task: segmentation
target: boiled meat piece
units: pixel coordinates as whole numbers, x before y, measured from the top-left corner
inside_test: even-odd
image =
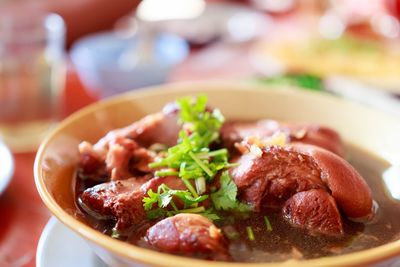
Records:
[[[86,189],[81,195],[79,199],[80,206],[89,214],[99,219],[112,219],[116,220],[116,229],[122,231],[136,224],[140,224],[145,218],[145,213],[142,201],[144,195],[141,189],[142,184],[145,182],[144,179],[131,178],[126,180],[113,181],[97,185],[91,188]]]
[[[175,112],[160,112],[145,116],[145,117],[124,128],[118,129],[111,131],[94,145],[95,150],[100,151],[107,148],[109,142],[117,137],[125,137],[136,141],[140,145],[144,147],[148,147],[156,143],[164,144],[169,147],[175,145],[177,141],[180,128],[178,124],[178,114]]]
[[[200,215],[194,214],[180,214],[167,218],[159,222],[147,230],[145,239],[152,247],[160,251],[175,254],[189,256],[212,260],[229,260],[227,244],[220,230],[208,219]]]
[[[286,134],[289,143],[297,142],[315,145],[326,149],[340,156],[343,156],[344,152],[343,144],[339,135],[337,132],[330,128],[315,124],[288,123],[284,123],[273,120],[262,120],[255,122],[228,122],[224,124],[220,131],[224,146],[228,148],[231,152],[235,152],[235,144],[250,136],[256,136],[260,138],[268,138],[279,132]]]
[[[375,209],[373,206],[373,202],[371,190],[362,176],[356,171],[352,165],[342,158],[337,156],[336,155],[318,147],[303,145],[293,145],[292,149],[293,149],[299,153],[312,157],[321,170],[321,179],[325,182],[337,204],[342,211],[346,215],[351,219],[358,221],[369,221],[374,215]]]
[[[293,144],[288,146],[272,146],[259,148],[258,152],[249,152],[239,157],[236,161],[239,165],[229,171],[238,188],[240,198],[254,206],[255,210],[259,211],[263,206],[282,206],[286,200],[296,193],[313,189],[322,189],[331,193],[341,211],[351,219],[360,220],[369,220],[373,216],[372,199],[371,191],[368,185],[356,170],[344,159],[329,151],[312,145]]]
[[[237,160],[238,166],[231,169],[230,174],[237,186],[241,200],[251,204],[257,212],[263,207],[282,207],[285,201],[295,193],[312,189],[326,189],[326,185],[321,179],[321,170],[312,157],[300,154],[288,147],[271,146],[262,149],[260,154],[250,152],[243,155]]]
[[[320,234],[334,236],[339,236],[343,234],[343,227],[340,214],[334,199],[329,193],[324,190],[318,189],[310,189],[312,190],[297,193],[287,200],[282,210],[284,218],[292,225],[306,230],[310,233],[315,235]]]
[[[109,141],[107,150],[104,150],[104,155],[93,149],[93,147],[90,143],[82,142],[79,147],[81,155],[80,168],[84,171],[83,174],[87,176],[92,176],[94,177],[104,173],[113,180],[120,180],[135,177],[144,176],[155,171],[148,167],[149,163],[154,162],[156,155],[155,153],[140,146],[134,140],[120,136],[119,136]],[[96,166],[100,169],[95,169]]]

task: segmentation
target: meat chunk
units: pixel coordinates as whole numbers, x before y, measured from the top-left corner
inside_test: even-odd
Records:
[[[318,189],[313,189],[311,190],[297,193],[287,200],[282,210],[284,218],[291,224],[296,227],[302,228],[314,235],[323,234],[323,235],[338,236],[343,234],[343,227],[340,214],[334,199],[329,193],[324,190]]]
[[[104,161],[100,159],[97,155],[88,150],[82,150],[82,151],[79,156],[80,156],[78,166],[78,176],[82,179],[90,179],[94,181],[103,181],[107,180],[109,175],[108,174],[106,170],[106,165]]]
[[[164,112],[147,115],[143,118],[124,128],[118,129],[111,131],[94,145],[96,151],[108,150],[108,143],[118,137],[125,137],[134,140],[141,146],[148,147],[155,143],[163,144],[169,147],[175,145],[177,141],[180,128],[178,124],[177,112]]]
[[[145,218],[145,213],[142,201],[144,194],[140,188],[145,181],[142,179],[131,178],[131,179],[117,181],[113,181],[97,185],[84,191],[81,195],[79,199],[80,206],[88,213],[98,219],[112,219],[116,220],[116,224],[115,228],[120,231],[122,231],[136,224],[140,224]]]
[[[144,148],[139,146],[136,142],[130,139],[122,137],[118,137],[110,142],[108,151],[105,160],[107,169],[111,174],[111,180],[117,180],[129,178],[133,176],[137,176],[141,174],[152,173],[153,170],[148,167],[148,164],[154,161],[156,154]]]
[[[366,182],[360,174],[346,161],[340,157],[323,149],[313,146],[296,144],[291,148],[298,152],[313,158],[322,171],[321,172],[321,178],[327,185],[340,209],[351,219],[358,221],[369,221],[374,215],[373,200],[371,190]]]
[[[269,146],[260,150],[261,154],[249,152],[243,155],[237,160],[238,166],[231,169],[230,174],[237,186],[241,200],[251,204],[257,212],[263,207],[281,207],[287,199],[291,197],[295,193],[312,189],[326,189],[326,185],[321,179],[321,170],[312,157],[301,154],[288,147]]]
[[[256,136],[262,138],[268,138],[279,132],[281,132],[287,135],[288,142],[297,142],[315,145],[326,149],[340,156],[343,156],[344,152],[343,144],[339,135],[337,132],[329,128],[314,124],[295,124],[283,123],[272,120],[262,120],[255,122],[229,122],[225,123],[220,131],[224,146],[234,152],[234,144],[242,141],[245,137],[252,136]]]
[[[80,164],[81,168],[87,172],[92,171],[92,177],[97,175],[105,173],[113,180],[118,180],[145,175],[154,171],[148,167],[148,164],[155,161],[156,154],[138,145],[138,143],[131,139],[119,136],[109,141],[107,150],[102,151],[101,153],[95,150],[91,144],[86,142],[82,142],[79,147],[81,155],[81,160]],[[92,166],[102,167],[97,170]]]
[[[342,158],[331,152],[315,146],[300,144],[290,144],[292,145],[282,147],[274,146],[267,147],[260,149],[260,153],[255,153],[251,152],[243,155],[237,160],[238,166],[230,170],[231,175],[238,187],[239,197],[243,200],[253,205],[257,211],[263,206],[280,206],[289,198],[296,193],[313,189],[323,189],[330,192],[339,207],[350,219],[361,220],[370,220],[373,215],[373,202],[370,188],[366,182],[354,168]]]
[[[146,241],[154,248],[160,251],[175,254],[189,256],[212,260],[225,260],[229,259],[228,253],[227,244],[220,230],[208,219],[200,215],[194,214],[180,214],[167,218],[159,222],[150,228],[148,230],[145,237]]]
[[[134,176],[138,176],[153,172],[148,166],[149,163],[154,161],[155,154],[145,148],[157,143],[172,146],[176,144],[178,136],[179,128],[177,121],[177,110],[168,105],[163,112],[149,115],[138,121],[124,128],[118,129],[111,131],[94,145],[88,142],[82,142],[79,146],[79,150],[81,157],[80,168],[85,176],[92,176],[96,180],[101,180],[97,177],[103,176],[106,172],[112,180],[126,179]],[[101,169],[95,169],[94,167],[101,167]]]

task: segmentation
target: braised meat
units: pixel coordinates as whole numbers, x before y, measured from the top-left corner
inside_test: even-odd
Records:
[[[375,176],[367,169],[362,172],[374,186],[374,196],[379,204],[379,216],[375,216],[375,207],[370,187],[358,171],[364,169],[356,165],[357,171],[344,158],[344,146],[338,133],[329,128],[314,124],[300,123],[285,123],[272,120],[262,120],[254,122],[226,121],[219,109],[209,107],[205,95],[196,98],[184,97],[166,106],[162,112],[149,115],[127,127],[111,131],[96,143],[82,142],[79,146],[79,162],[77,166],[75,190],[76,202],[81,208],[76,214],[100,231],[120,240],[145,248],[172,254],[210,260],[241,262],[265,262],[315,258],[347,253],[377,246],[391,241],[400,228],[397,222],[400,212],[398,206],[388,199]],[[383,213],[388,219],[383,220]]]
[[[148,229],[145,238],[150,245],[159,251],[181,255],[190,256],[212,260],[229,260],[227,244],[220,230],[209,220],[201,215],[193,214],[179,214],[165,219]]]
[[[136,141],[139,145],[147,148],[148,147],[156,143],[163,144],[169,147],[175,145],[177,140],[180,128],[177,122],[177,114],[173,111],[164,112],[156,113],[146,116],[140,120],[124,128],[111,131],[94,145],[96,151],[108,150],[108,143],[118,137],[125,137]]]
[[[321,234],[335,236],[343,235],[343,227],[340,214],[334,199],[327,191],[319,189],[312,189],[310,190],[297,193],[287,200],[282,210],[284,218],[290,222],[293,226],[305,229],[312,234]]]
[[[344,156],[344,148],[339,134],[335,131],[329,128],[314,124],[299,124],[291,123],[293,124],[279,122],[274,120],[262,120],[254,122],[229,122],[224,124],[220,131],[222,140],[224,146],[230,149],[230,151],[235,153],[235,143],[241,142],[245,138],[249,136],[257,136],[261,138],[268,138],[279,132],[284,133],[290,143],[297,142],[315,145],[326,149],[340,156]]]
[[[142,201],[144,195],[140,187],[141,187],[144,181],[143,179],[130,178],[132,179],[107,182],[108,183],[103,183],[87,189],[80,195],[79,202],[80,206],[87,212],[97,218],[102,219],[112,219],[116,221],[115,229],[122,231],[125,230],[135,224],[141,223],[145,217],[145,212],[143,208]]]
[[[238,166],[231,169],[230,173],[239,190],[239,195],[242,200],[250,204],[258,211],[263,207],[281,207],[287,199],[291,197],[295,193],[315,188],[326,189],[326,185],[321,179],[321,170],[312,158],[294,151],[288,147],[270,146],[260,150],[261,154],[254,152],[247,153],[241,156],[236,162]]]
[[[323,149],[317,147],[304,145],[294,145],[292,149],[293,149],[299,153],[312,157],[321,170],[321,178],[328,187],[331,194],[340,208],[346,216],[357,221],[369,221],[374,215],[372,194],[370,188],[364,179],[347,161],[340,157]]]
[[[289,197],[298,192],[306,191],[312,189],[323,189],[329,191],[332,195],[340,208],[348,217],[355,219],[369,219],[372,215],[372,198],[370,189],[364,180],[352,166],[343,159],[333,153],[321,148],[311,145],[293,144],[293,145],[281,147],[275,146],[266,147],[259,150],[260,153],[254,152],[246,153],[237,160],[238,166],[231,169],[230,173],[238,187],[239,193],[241,198],[255,207],[259,211],[261,206],[281,206]]]

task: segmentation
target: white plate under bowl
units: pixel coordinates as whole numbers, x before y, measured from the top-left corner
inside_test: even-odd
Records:
[[[36,267],[106,267],[107,265],[100,260],[92,251],[87,243],[83,239],[59,222],[56,218],[52,217],[44,228],[39,241],[36,256]]]
[[[0,141],[0,195],[3,193],[11,180],[14,170],[14,163],[12,155],[10,151],[4,143]]]

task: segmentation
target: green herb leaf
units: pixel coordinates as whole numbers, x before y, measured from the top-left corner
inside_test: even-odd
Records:
[[[145,210],[147,211],[152,209],[153,208],[153,204],[158,203],[159,194],[152,191],[152,189],[150,189],[147,193],[148,197],[144,197],[142,201],[143,201],[144,204],[143,205]]]
[[[308,74],[284,74],[286,75],[282,75],[265,78],[260,80],[261,82],[265,84],[276,85],[286,85],[295,86],[306,89],[316,91],[324,91],[325,87],[323,81],[320,77],[314,75]]]
[[[163,217],[165,217],[167,215],[167,211],[161,208],[158,208],[153,210],[147,211],[147,218],[151,220],[156,219]]]
[[[232,166],[228,161],[228,150],[224,148],[212,151],[209,149],[210,144],[219,141],[219,131],[224,121],[222,113],[217,109],[207,110],[207,97],[203,95],[196,98],[186,97],[177,100],[180,110],[179,119],[182,129],[179,133],[178,144],[163,151],[163,157],[156,161],[148,165],[152,168],[161,168],[154,173],[158,176],[179,176],[189,190],[177,190],[169,188],[164,184],[160,185],[156,193],[150,190],[147,197],[143,199],[144,207],[146,211],[151,211],[150,216],[155,219],[158,216],[171,216],[175,214],[184,212],[199,213],[213,220],[219,219],[218,215],[211,210],[207,210],[200,204],[210,196],[206,194],[206,183],[212,180],[217,173]],[[236,184],[231,179],[227,173],[224,173],[221,178],[221,187],[218,191],[214,192],[211,196],[215,209],[220,210],[225,210],[248,211],[250,207],[236,200],[237,190]],[[178,209],[174,202],[174,198],[179,199],[184,205],[184,209]],[[196,189],[191,185],[194,178]],[[157,203],[157,210],[152,210]],[[163,208],[164,212],[158,211]]]
[[[211,194],[211,199],[214,205],[217,210],[236,210],[242,212],[246,212],[251,210],[251,207],[245,204],[238,201],[236,197],[237,197],[237,187],[231,178],[228,172],[226,171],[221,174],[220,180],[220,186],[219,190]]]
[[[220,217],[215,213],[213,209],[208,209],[204,212],[200,213],[199,214],[213,221],[218,220],[220,220]]]

